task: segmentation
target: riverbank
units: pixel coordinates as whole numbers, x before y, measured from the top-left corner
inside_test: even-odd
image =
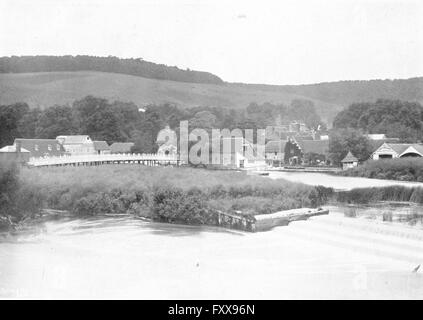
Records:
[[[397,158],[395,159],[391,159],[369,160],[357,167],[334,173],[340,176],[357,177],[362,177],[379,179],[403,181],[410,181],[423,182],[423,158]]]
[[[128,165],[112,165],[99,167],[33,168],[22,168],[16,175],[16,188],[4,191],[8,194],[10,212],[17,212],[17,203],[23,198],[32,200],[27,202],[23,211],[9,216],[14,223],[18,223],[32,207],[33,214],[39,214],[41,209],[65,210],[77,216],[90,216],[107,213],[124,214],[131,214],[156,221],[197,225],[216,225],[217,211],[233,213],[240,215],[265,214],[285,210],[304,207],[315,208],[325,203],[332,192],[330,188],[316,187],[280,180],[273,180],[258,176],[249,176],[246,172],[226,171],[212,171],[203,169],[160,167],[148,167]]]

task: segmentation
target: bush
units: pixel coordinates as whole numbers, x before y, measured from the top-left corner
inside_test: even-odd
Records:
[[[348,176],[355,176],[371,178],[405,181],[416,181],[423,182],[423,158],[399,158],[397,159],[391,159],[369,160],[362,165],[358,167],[343,171],[338,173],[339,175]]]
[[[152,215],[155,220],[166,222],[171,222],[193,224],[216,224],[214,211],[208,207],[206,203],[198,193],[198,189],[194,192],[184,192],[182,189],[169,186],[170,187],[162,187],[156,189],[153,195]]]

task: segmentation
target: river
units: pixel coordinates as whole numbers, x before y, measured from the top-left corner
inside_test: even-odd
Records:
[[[391,180],[373,179],[358,177],[346,177],[323,173],[301,172],[271,171],[269,175],[270,178],[275,179],[282,178],[294,182],[298,182],[311,185],[321,185],[327,187],[331,187],[337,190],[348,190],[356,188],[373,187],[381,187],[391,185],[399,185],[412,187],[415,186],[423,186],[423,183],[419,182],[401,181]]]
[[[343,208],[329,206],[330,214],[326,216],[318,216],[306,221],[299,221],[262,233],[247,233],[211,227],[194,227],[145,222],[129,216],[113,217],[100,217],[89,219],[63,219],[39,223],[15,235],[0,237],[0,298],[37,299],[91,299],[325,299],[329,298],[352,299],[406,299],[423,299],[423,271],[412,272],[423,260],[423,227],[419,224],[384,222],[380,218],[386,208],[372,208],[372,213],[368,215],[368,208],[359,210],[356,218],[347,217]],[[289,178],[304,182],[305,176],[288,173]]]

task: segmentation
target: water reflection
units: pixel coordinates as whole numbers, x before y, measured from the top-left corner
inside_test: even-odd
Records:
[[[344,206],[340,205],[338,207],[343,212],[345,217],[354,218],[360,218],[373,219],[387,222],[407,224],[411,226],[415,226],[423,228],[423,206],[419,204],[404,202],[394,202],[382,201],[370,205],[360,204],[349,204]]]

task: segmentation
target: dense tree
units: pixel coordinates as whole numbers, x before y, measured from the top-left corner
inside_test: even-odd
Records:
[[[29,110],[29,106],[25,103],[18,103],[10,105],[4,105],[0,106],[0,147],[12,144],[15,138],[21,136],[21,134],[19,131],[19,122],[23,117]]]
[[[48,108],[38,116],[38,120],[37,127],[35,131],[35,135],[39,138],[54,138],[60,135],[72,135],[78,133],[78,129],[75,122],[73,114],[72,108],[68,106],[54,106],[49,108]],[[31,113],[27,113],[28,117],[35,116]],[[26,125],[30,124],[26,121],[25,121]]]
[[[34,108],[25,113],[19,121],[18,124],[18,131],[20,135],[20,137],[25,138],[32,138],[37,137],[37,128],[38,130],[40,126],[39,123],[39,117],[40,119],[42,113],[41,109],[37,108]]]
[[[361,161],[367,160],[370,156],[372,152],[372,147],[367,138],[361,132],[354,129],[340,129],[336,130],[333,130],[330,135],[329,146],[329,156],[332,161],[335,165],[339,165],[342,159],[346,156],[349,151],[356,157]]]
[[[390,137],[399,138],[404,142],[415,142],[422,140],[423,132],[423,109],[422,105],[416,102],[411,102],[396,100],[384,100],[380,99],[373,103],[354,103],[344,110],[337,114],[333,123],[333,127],[337,129],[342,128],[349,128],[358,129],[368,133],[383,133]]]

